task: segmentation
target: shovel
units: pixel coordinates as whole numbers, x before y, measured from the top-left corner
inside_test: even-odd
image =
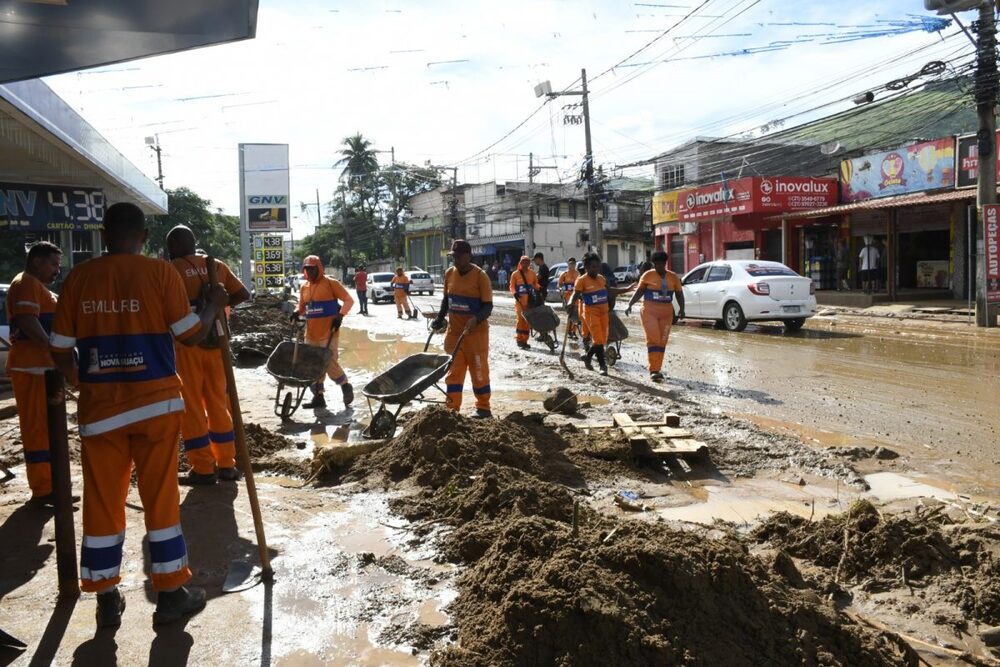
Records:
[[[219,338],[230,403],[230,411],[233,422],[236,443],[254,523],[261,567],[260,571],[255,574],[249,564],[244,561],[231,561],[228,574],[223,586],[223,593],[235,592],[251,587],[260,581],[272,581],[273,571],[270,564],[259,501],[252,469],[232,363],[229,341],[229,328],[223,311],[220,310],[218,322],[222,324],[222,334]],[[214,257],[206,257],[206,267],[210,284],[214,285],[218,283],[217,272]]]
[[[2,630],[0,630],[0,646],[21,649],[27,648],[27,644],[14,637]]]
[[[575,377],[568,367],[565,361],[565,356],[567,341],[569,337],[571,322],[571,314],[567,311],[567,320],[559,361],[560,365],[572,381]]]

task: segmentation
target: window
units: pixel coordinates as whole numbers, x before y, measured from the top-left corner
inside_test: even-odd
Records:
[[[546,216],[555,218],[559,218],[560,210],[559,201],[549,201],[546,205]]]
[[[661,185],[661,189],[670,189],[682,186],[685,182],[685,171],[683,165],[665,165],[662,170],[660,175]]]
[[[747,264],[744,268],[749,275],[753,277],[782,276],[799,276],[794,271],[780,264]]]
[[[578,212],[577,211],[577,202],[571,200],[568,204],[568,217],[571,219],[577,219]]]
[[[486,224],[486,215],[484,209],[476,209],[474,212],[474,218],[475,224]]]
[[[694,270],[683,280],[684,285],[704,282],[703,281],[706,273],[710,267],[706,266],[704,267],[700,267]]]
[[[722,264],[712,266],[705,282],[718,282],[731,280],[732,275],[732,268],[728,265]]]

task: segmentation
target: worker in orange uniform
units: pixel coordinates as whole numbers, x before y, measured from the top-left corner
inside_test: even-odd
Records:
[[[80,387],[78,425],[82,442],[83,492],[83,535],[81,558],[81,588],[97,594],[97,626],[118,627],[126,603],[118,589],[126,524],[125,505],[134,463],[148,537],[153,589],[159,592],[153,624],[172,622],[205,607],[205,590],[183,586],[192,578],[180,519],[177,461],[183,408],[181,381],[176,372],[174,339],[193,346],[203,339],[228,298],[224,289],[216,284],[207,293],[209,304],[200,315],[192,314],[181,276],[168,263],[141,255],[148,233],[142,211],[131,203],[117,203],[105,211],[103,239],[108,254],[76,266],[67,277],[57,307],[50,340],[54,361],[71,385]],[[74,347],[78,355],[79,369],[74,360]]]
[[[517,319],[515,327],[517,346],[522,349],[530,349],[528,342],[530,335],[530,327],[523,314],[531,305],[534,296],[540,289],[536,273],[530,267],[531,260],[526,256],[522,256],[517,267],[512,273],[510,280],[509,288],[515,299],[515,308]]]
[[[666,269],[667,255],[664,251],[655,251],[651,258],[653,269],[647,271],[640,277],[638,289],[627,306],[625,313],[630,314],[632,306],[641,298],[643,302],[640,315],[645,334],[651,381],[660,382],[664,379],[661,371],[665,351],[675,314],[673,303],[675,297],[679,306],[677,317],[682,319],[685,315],[685,306],[682,283],[676,273]]]
[[[572,299],[575,283],[579,276],[575,258],[572,257],[567,260],[567,270],[561,274],[558,283],[558,288],[565,307]],[[567,332],[569,337],[572,339],[577,339],[577,324],[570,317]]]
[[[585,274],[579,277],[574,286],[574,296],[567,309],[572,309],[578,302],[582,303],[582,318],[591,336],[592,342],[583,357],[584,364],[588,370],[593,370],[592,361],[593,356],[597,356],[601,374],[606,376],[608,372],[605,354],[605,347],[608,338],[609,324],[609,296],[622,294],[632,290],[633,286],[622,288],[610,288],[601,272],[601,258],[595,253],[588,253],[584,257]]]
[[[353,388],[338,361],[339,330],[343,319],[354,305],[354,301],[344,286],[334,278],[325,275],[325,270],[319,256],[309,255],[303,261],[303,271],[306,282],[301,286],[298,308],[292,316],[293,321],[304,315],[306,323],[305,344],[330,348],[331,355],[326,375],[341,387],[345,407],[350,405],[354,398]],[[302,406],[311,409],[325,408],[324,382],[321,380],[312,386],[313,400]]]
[[[186,479],[189,484],[208,485],[215,484],[217,480],[237,481],[240,476],[235,457],[235,437],[226,386],[225,373],[217,329],[214,335],[210,335],[198,346],[176,345],[177,369],[183,383],[182,392],[185,407],[182,425],[183,448],[191,470]],[[192,310],[197,313],[206,306],[204,293],[208,285],[208,274],[206,256],[196,254],[196,240],[192,230],[180,224],[169,231],[166,237],[167,255],[183,279]],[[215,261],[218,279],[228,293],[228,307],[234,307],[250,298],[250,292],[223,262]]]
[[[391,286],[393,290],[398,319],[402,319],[404,308],[408,319],[412,319],[416,316],[412,313],[409,303],[409,293],[411,281],[409,277],[405,275],[402,267],[397,267],[391,282]]]
[[[54,499],[52,486],[46,403],[45,371],[55,368],[49,349],[48,340],[56,307],[56,298],[46,286],[59,276],[62,253],[59,247],[43,240],[32,245],[28,251],[24,270],[13,279],[6,296],[6,313],[10,328],[10,348],[6,364],[7,373],[11,380],[17,409],[28,482],[32,495],[30,502],[35,505],[52,505]]]
[[[472,253],[470,244],[463,240],[455,240],[451,249],[454,265],[445,272],[442,304],[437,317],[432,323],[432,329],[438,331],[445,328],[445,319],[447,315],[447,331],[444,346],[446,352],[456,354],[446,377],[447,407],[456,411],[460,410],[466,372],[471,375],[473,392],[476,403],[476,418],[492,418],[490,403],[491,395],[488,360],[489,348],[489,325],[488,320],[493,308],[492,287],[488,275],[479,267],[471,263]],[[460,348],[455,352],[456,346],[463,335]]]

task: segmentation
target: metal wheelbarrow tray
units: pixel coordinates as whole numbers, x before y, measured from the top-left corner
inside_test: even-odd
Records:
[[[325,375],[332,352],[327,348],[299,343],[294,365],[293,360],[296,345],[294,341],[284,341],[277,345],[267,360],[266,371],[279,382],[275,399],[275,414],[285,421],[297,410],[301,403],[307,388],[321,380]],[[286,392],[282,401],[281,394],[286,385],[295,389],[295,395],[292,391]]]
[[[614,366],[621,355],[621,343],[629,337],[629,332],[627,327],[614,310],[609,310],[609,327],[607,348],[606,352],[608,364]]]
[[[362,394],[368,399],[369,409],[373,419],[363,433],[365,437],[385,438],[391,436],[395,430],[396,419],[399,413],[406,404],[414,400],[431,403],[444,401],[435,401],[423,397],[424,392],[433,387],[445,394],[444,390],[436,384],[448,373],[453,356],[446,354],[437,354],[425,352],[409,356],[375,377],[362,388]],[[372,408],[372,400],[381,404],[376,412]],[[387,405],[397,406],[394,412],[387,409]]]
[[[549,347],[550,351],[554,352],[558,344],[558,337],[556,333],[560,325],[561,321],[559,317],[552,307],[545,305],[541,305],[523,311],[523,315],[532,330],[538,332],[538,339]]]

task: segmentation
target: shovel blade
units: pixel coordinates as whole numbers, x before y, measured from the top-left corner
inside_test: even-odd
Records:
[[[22,649],[27,648],[27,644],[21,641],[2,630],[0,630],[0,646],[12,647]]]
[[[229,566],[226,578],[223,584],[222,591],[224,594],[247,590],[257,585],[261,581],[260,570],[252,567],[247,561],[239,560],[231,560]]]

